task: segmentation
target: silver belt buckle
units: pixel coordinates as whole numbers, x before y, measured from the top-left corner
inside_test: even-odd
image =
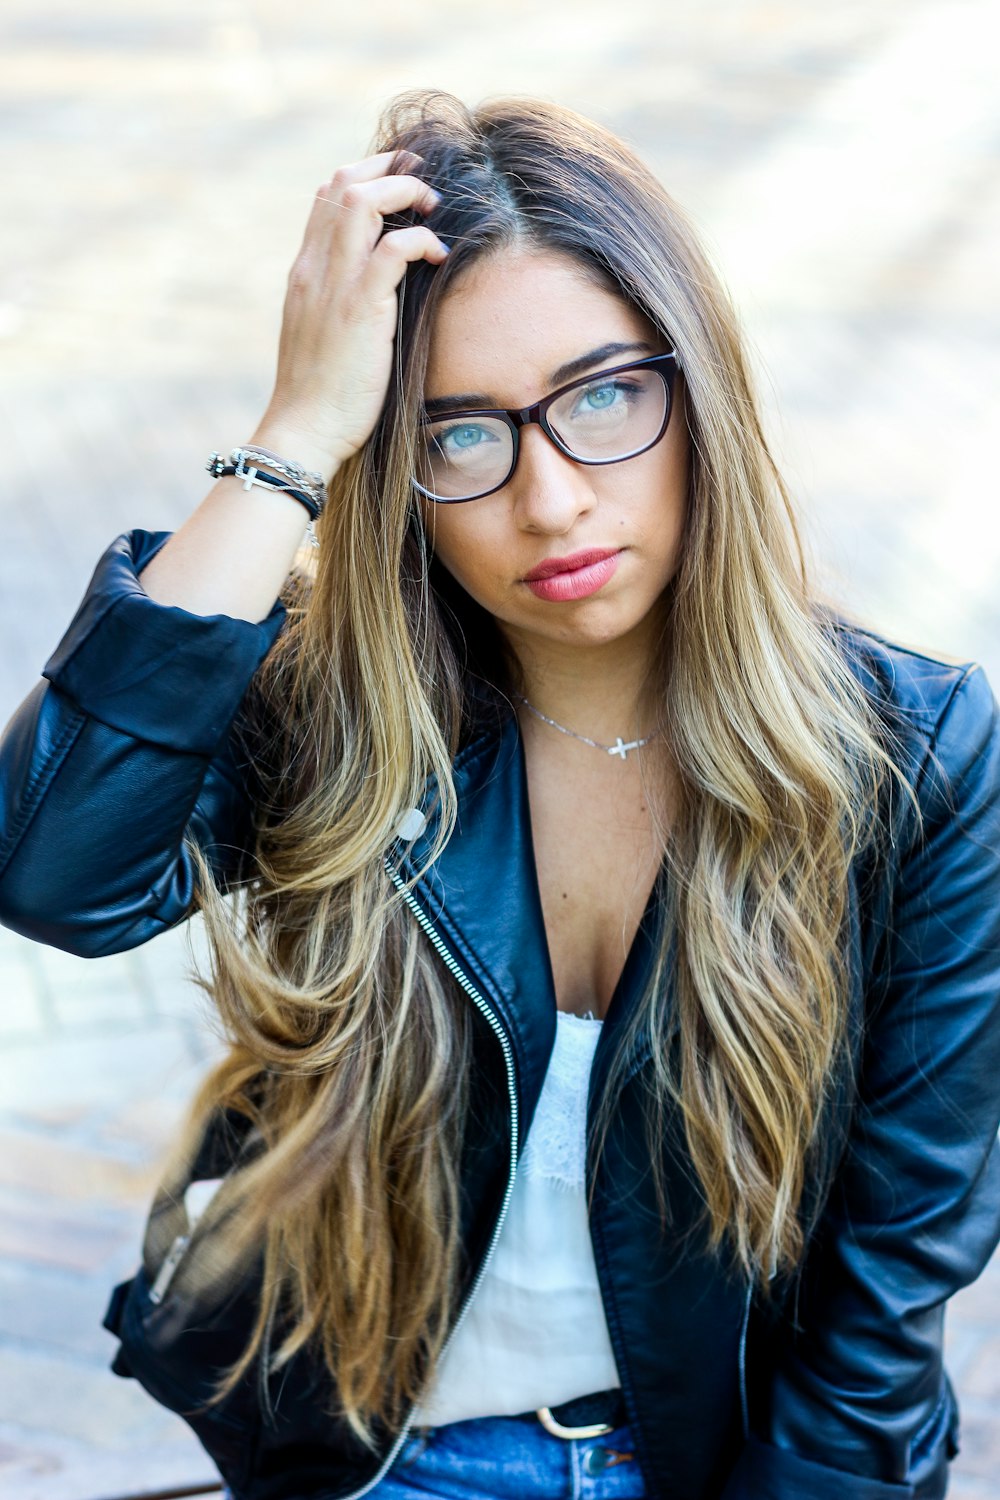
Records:
[[[599,1423],[586,1426],[571,1427],[565,1426],[555,1419],[550,1409],[545,1406],[536,1410],[536,1415],[543,1428],[552,1435],[566,1440],[581,1439],[590,1439],[606,1435],[614,1430],[610,1423]]]

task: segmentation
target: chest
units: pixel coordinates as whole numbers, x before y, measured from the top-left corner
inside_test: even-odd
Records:
[[[650,768],[595,757],[592,765],[584,757],[529,756],[527,761],[532,843],[549,953],[559,1009],[582,1014],[605,1015],[645,909],[663,856],[662,814],[658,817],[654,808],[662,802],[649,782]]]

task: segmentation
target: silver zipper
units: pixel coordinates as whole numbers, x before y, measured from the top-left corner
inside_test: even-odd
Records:
[[[441,1361],[455,1337],[482,1282],[498,1241],[512,1195],[517,1165],[519,1118],[513,1055],[510,1042],[495,1013],[458,964],[388,858],[384,863],[388,874],[422,930],[449,971],[485,1017],[501,1044],[505,1061],[511,1110],[511,1146],[509,1175],[500,1211],[488,1249],[441,1353]],[[343,1500],[359,1500],[382,1480],[403,1445],[411,1427],[415,1408],[411,1408],[405,1424],[378,1472],[364,1487],[347,1496]]]
[[[171,1284],[174,1276],[189,1247],[196,1228],[210,1201],[222,1183],[222,1178],[191,1181],[184,1195],[184,1209],[187,1221],[187,1230],[176,1236],[170,1247],[148,1292],[148,1300],[156,1306],[161,1303]]]
[[[747,1291],[740,1336],[738,1363],[742,1421],[744,1440],[749,1442],[750,1432],[746,1378],[746,1346],[754,1283],[752,1277]]]
[[[148,1292],[148,1300],[156,1306],[161,1302],[171,1283],[174,1275],[190,1244],[190,1234],[182,1234],[175,1238]]]

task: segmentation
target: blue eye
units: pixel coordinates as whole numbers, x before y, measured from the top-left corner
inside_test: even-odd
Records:
[[[454,429],[448,434],[457,446],[466,448],[475,446],[483,440],[485,434],[482,428],[472,425],[465,425]]]
[[[591,409],[600,410],[605,409],[613,404],[620,388],[614,383],[609,383],[605,385],[590,387],[585,390],[582,398]]]
[[[613,379],[597,381],[578,390],[570,414],[570,420],[577,422],[591,422],[599,417],[612,416],[619,420],[624,420],[632,409],[642,398],[645,387],[634,379],[617,377]]]
[[[497,438],[485,425],[474,423],[460,423],[433,433],[433,444],[444,454],[457,450],[464,453],[483,445],[497,442]]]

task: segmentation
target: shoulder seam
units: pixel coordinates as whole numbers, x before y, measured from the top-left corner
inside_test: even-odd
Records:
[[[961,673],[964,677],[968,672],[979,668],[980,663],[972,659],[933,654],[929,651],[894,640],[867,626],[853,623],[849,621],[841,621],[838,627],[843,633],[866,637],[884,648],[891,653],[898,653]]]
[[[959,693],[975,673],[982,670],[978,663],[970,663],[953,685],[937,716],[929,742],[914,783],[915,793],[919,796],[931,758],[936,756],[937,749],[944,722],[952,707]]]

